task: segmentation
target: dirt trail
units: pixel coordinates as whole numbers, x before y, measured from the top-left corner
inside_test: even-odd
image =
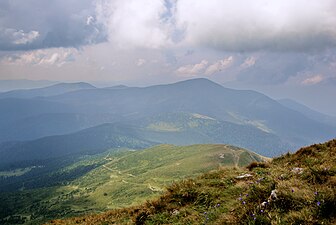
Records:
[[[112,172],[118,172],[116,173],[121,174],[121,172],[119,170],[113,169],[105,165],[103,165],[103,167]]]
[[[237,167],[238,169],[239,165],[240,156],[243,151],[239,150],[241,151],[236,151],[232,153],[234,157],[234,163],[235,167]]]

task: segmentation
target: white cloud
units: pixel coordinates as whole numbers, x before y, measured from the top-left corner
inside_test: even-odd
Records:
[[[118,0],[112,1],[100,0],[97,4],[96,8],[97,18],[97,22],[104,24],[109,34],[109,41],[110,41],[120,47],[125,48],[136,47],[157,48],[164,47],[170,44],[170,39],[169,35],[170,31],[170,23],[163,17],[168,11],[165,5],[165,0],[159,0],[154,1],[150,0]]]
[[[178,75],[189,77],[187,76],[194,76],[203,72],[206,67],[208,63],[208,61],[207,60],[203,60],[199,63],[195,64],[191,64],[180,67],[175,71]]]
[[[205,74],[210,75],[214,74],[215,73],[219,72],[230,67],[232,64],[234,60],[235,59],[231,56],[228,57],[218,61],[211,65],[206,69]]]
[[[246,58],[244,62],[240,65],[240,68],[244,69],[254,66],[257,60],[257,58],[253,56]]]
[[[93,25],[95,22],[95,20],[93,16],[88,16],[86,21],[86,25],[91,26],[89,25]]]
[[[28,32],[24,32],[23,30],[18,30],[10,28],[6,28],[4,29],[0,29],[0,41],[7,42],[16,45],[23,45],[31,43],[35,41],[40,35],[38,31],[33,30]]]
[[[141,66],[145,64],[146,62],[146,60],[141,58],[139,58],[136,63],[137,66]]]
[[[39,63],[41,65],[45,64],[48,65],[54,65],[55,63],[60,61],[61,57],[59,53],[54,53],[49,56],[46,56],[41,59]]]
[[[200,47],[200,46],[232,51],[256,51],[260,50],[281,51],[304,51],[314,49],[322,49],[336,45],[336,2],[332,0],[311,1],[301,0],[283,0],[279,1],[257,0],[252,1],[246,0],[227,1],[223,0],[181,0],[175,1],[153,0],[117,0],[113,1],[99,0],[96,7],[97,22],[105,25],[109,34],[109,40],[120,47],[126,48],[131,47],[162,48],[174,46],[189,46]]]
[[[320,74],[313,76],[306,79],[302,81],[302,84],[305,85],[312,85],[317,84],[324,80],[324,76]]]
[[[1,63],[5,64],[26,65],[33,65],[50,66],[55,65],[59,67],[63,65],[68,62],[70,62],[74,60],[74,52],[77,50],[63,49],[50,49],[46,50],[40,50],[30,51],[19,54],[14,54],[10,56],[4,57],[1,61]]]
[[[18,1],[14,0],[0,0],[0,51],[16,51],[21,50],[26,51],[38,49],[64,47],[80,47],[93,44],[101,43],[106,41],[106,32],[102,25],[97,23],[95,19],[95,8],[94,4],[97,0],[59,0],[55,1],[33,0]]]
[[[24,33],[23,30],[19,30],[19,31],[13,33],[14,40],[13,41],[14,44],[25,44],[33,42],[33,41],[39,37],[39,32],[37,31],[31,31],[27,33]]]
[[[336,1],[332,0],[311,1],[303,0],[280,0],[276,1],[262,0],[237,0],[233,1],[217,0],[177,0],[175,19],[178,28],[184,30],[185,37],[184,42],[191,45],[198,46],[204,46],[218,49],[234,51],[277,50],[275,51],[304,51],[308,49],[321,49],[332,46],[336,46]]]

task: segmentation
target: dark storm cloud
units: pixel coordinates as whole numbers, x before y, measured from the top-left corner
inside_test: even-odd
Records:
[[[106,40],[106,34],[104,31],[103,26],[97,23],[95,17],[95,8],[94,1],[90,0],[51,0],[47,1],[43,0],[27,0],[23,1],[15,0],[2,0],[0,4],[0,50],[25,50],[45,48],[56,47],[79,47],[83,45],[98,43]]]

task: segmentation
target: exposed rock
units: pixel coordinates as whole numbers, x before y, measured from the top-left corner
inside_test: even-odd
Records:
[[[244,174],[236,177],[238,179],[242,179],[252,177],[254,176],[250,174]]]
[[[269,197],[269,202],[272,201],[276,200],[277,198],[277,190],[275,189],[271,191],[271,195]]]

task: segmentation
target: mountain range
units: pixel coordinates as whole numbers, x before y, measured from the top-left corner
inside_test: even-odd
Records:
[[[25,89],[31,89],[45,87],[59,83],[59,82],[54,81],[42,80],[34,80],[20,79],[18,80],[0,80],[0,92],[7,92],[12,90]]]
[[[310,109],[310,108],[291,99],[281,99],[277,101],[286,107],[301,113],[307,117],[316,121],[318,121],[327,124],[331,124],[335,126],[336,124],[336,117],[334,116],[327,115],[319,112],[315,110]]]
[[[266,156],[272,156],[279,155],[303,145],[324,141],[336,137],[336,127],[331,116],[321,121],[321,114],[311,113],[308,109],[295,107],[287,101],[277,101],[255,91],[229,89],[206,79],[194,79],[171,84],[146,87],[135,87],[119,86],[108,88],[97,88],[87,83],[58,84],[43,88],[26,90],[12,91],[0,94],[0,143],[0,156],[2,165],[25,160],[38,160],[76,154],[89,154],[103,151],[109,148],[122,147],[140,148],[162,143],[182,145],[209,143],[221,143],[230,144],[249,149]]]
[[[84,89],[94,89],[95,87],[90,84],[82,82],[78,82],[80,83],[60,83],[45,87],[33,89],[28,89],[14,90],[2,93],[0,93],[0,99],[5,98],[25,98],[44,97],[63,94],[69,92]]]

